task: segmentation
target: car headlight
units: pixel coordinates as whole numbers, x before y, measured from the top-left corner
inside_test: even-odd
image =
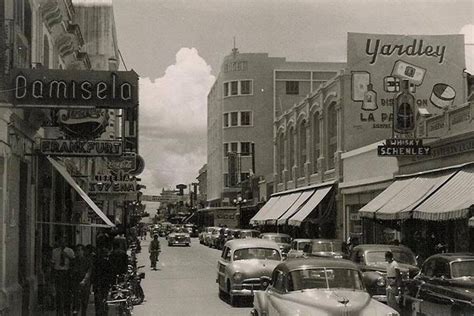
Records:
[[[241,281],[243,277],[242,273],[239,272],[235,272],[232,277],[234,281],[235,282],[239,282]]]
[[[384,287],[386,285],[386,281],[384,277],[379,277],[376,282],[377,286]]]

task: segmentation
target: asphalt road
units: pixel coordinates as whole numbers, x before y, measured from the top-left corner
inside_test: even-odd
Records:
[[[165,316],[173,315],[181,316],[214,315],[218,316],[227,315],[249,315],[252,307],[252,300],[241,300],[239,307],[231,307],[227,301],[221,300],[218,296],[218,290],[216,280],[216,269],[220,251],[199,244],[198,238],[193,238],[190,247],[179,246],[173,247],[168,247],[167,242],[164,238],[160,238],[162,251],[159,260],[157,271],[151,270],[148,255],[148,246],[150,241],[149,236],[146,241],[141,242],[142,250],[138,257],[138,264],[147,266],[140,270],[145,272],[146,276],[142,283],[145,294],[145,302],[133,309],[134,316]]]

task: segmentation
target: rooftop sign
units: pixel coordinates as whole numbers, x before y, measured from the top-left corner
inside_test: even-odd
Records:
[[[11,76],[9,91],[11,103],[16,107],[57,108],[131,108],[138,106],[138,75],[133,71],[113,71],[69,70],[45,69],[13,69]]]
[[[421,139],[387,139],[386,144],[378,146],[378,156],[425,156],[431,154],[431,147],[427,146],[423,146]]]

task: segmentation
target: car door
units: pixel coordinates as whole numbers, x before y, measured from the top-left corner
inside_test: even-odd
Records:
[[[286,292],[286,276],[283,272],[279,270],[275,270],[272,276],[272,284],[267,291],[268,307],[268,315],[279,315],[283,312],[279,309],[282,305],[282,301]]]
[[[450,274],[449,271],[449,263],[441,258],[435,258],[431,260],[429,268],[430,268],[429,275],[424,281],[426,282],[423,287],[423,290],[420,292],[423,297],[422,298],[430,301],[442,304],[450,302],[446,297],[447,292],[445,291],[446,284]]]
[[[217,282],[219,286],[219,288],[224,289],[225,289],[226,286],[225,281],[225,273],[227,265],[230,264],[231,256],[231,250],[228,246],[224,246],[222,251],[221,256],[218,262],[217,270]]]

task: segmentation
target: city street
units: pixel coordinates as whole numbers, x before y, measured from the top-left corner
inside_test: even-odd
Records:
[[[253,300],[241,300],[240,307],[232,307],[225,301],[219,299],[217,285],[215,281],[217,261],[220,254],[219,250],[209,248],[200,244],[197,238],[193,238],[191,247],[178,246],[169,248],[165,238],[160,238],[162,251],[157,271],[151,271],[148,256],[148,245],[151,239],[147,237],[147,241],[141,241],[142,251],[138,255],[139,265],[147,265],[140,270],[145,272],[146,276],[142,283],[145,294],[145,303],[134,307],[133,314],[137,316],[186,315],[249,315]]]

